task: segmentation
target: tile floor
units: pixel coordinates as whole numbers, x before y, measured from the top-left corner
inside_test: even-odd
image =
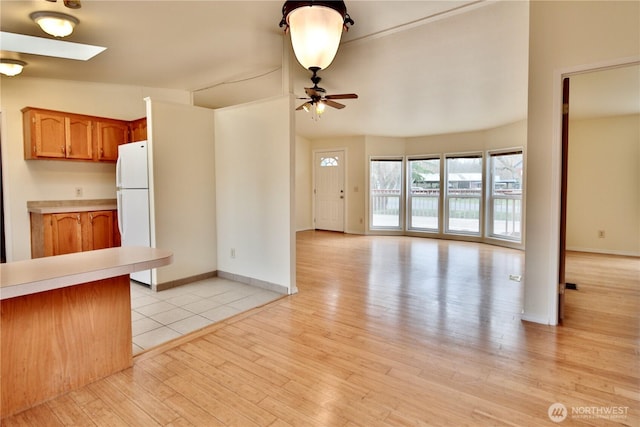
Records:
[[[134,355],[142,351],[242,312],[280,298],[282,294],[217,277],[204,280],[158,292],[154,292],[145,286],[132,281],[131,288],[133,350]]]

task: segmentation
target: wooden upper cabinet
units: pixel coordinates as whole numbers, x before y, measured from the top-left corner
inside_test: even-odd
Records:
[[[121,120],[48,110],[30,107],[22,109],[23,115],[24,137],[24,151],[25,159],[56,159],[107,162],[116,162],[118,155],[118,146],[125,143],[146,139],[146,118],[132,121]]]
[[[147,121],[146,117],[130,122],[130,142],[134,142],[147,140]]]
[[[74,159],[93,160],[93,154],[92,121],[78,116],[70,116],[65,118],[66,134],[67,138],[66,145],[66,157]]]
[[[53,159],[68,159],[93,160],[92,120],[86,116],[43,110],[31,110],[24,111],[25,159],[32,159],[44,158]]]
[[[97,122],[97,126],[98,160],[103,161],[116,161],[118,156],[118,146],[125,143],[129,142],[129,126],[128,122],[112,120],[102,120]]]
[[[28,147],[25,142],[25,156],[30,156],[27,158],[47,157],[54,158],[66,158],[66,123],[65,116],[61,114],[50,112],[31,111],[25,117],[24,123],[25,131],[25,140],[28,132],[30,143]]]

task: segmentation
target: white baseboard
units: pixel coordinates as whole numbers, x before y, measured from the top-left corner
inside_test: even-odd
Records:
[[[587,248],[581,247],[577,247],[571,246],[573,247],[567,247],[566,250],[569,251],[583,252],[592,253],[604,254],[613,255],[623,256],[640,257],[640,252],[630,251],[625,251],[606,249]]]
[[[258,279],[248,277],[219,270],[217,273],[218,277],[224,278],[249,285],[276,292],[282,294],[289,294],[289,288],[283,285],[273,283],[265,281]],[[296,290],[297,293],[297,287]]]

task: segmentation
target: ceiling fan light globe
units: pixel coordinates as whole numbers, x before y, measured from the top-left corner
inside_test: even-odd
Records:
[[[79,22],[74,16],[56,12],[35,12],[30,15],[31,19],[39,25],[43,31],[55,37],[65,37],[69,35],[73,32],[74,28]]]
[[[309,112],[311,108],[311,104],[307,102],[308,103],[303,104],[302,107],[304,111],[308,113]]]
[[[316,5],[299,7],[290,12],[287,18],[293,49],[298,62],[306,69],[314,67],[321,69],[327,68],[334,59],[338,49],[344,25],[344,17],[337,11],[328,7]]]
[[[324,102],[319,102],[316,107],[316,112],[319,116],[320,115],[325,111],[325,109],[326,106]]]

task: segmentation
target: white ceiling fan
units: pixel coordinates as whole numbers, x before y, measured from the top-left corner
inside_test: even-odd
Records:
[[[104,47],[65,41],[58,39],[54,39],[0,31],[0,49],[4,52],[12,52],[45,56],[86,61],[107,49]],[[75,17],[55,12],[33,12],[30,17],[35,20],[45,15],[49,15],[55,18],[61,18],[72,21],[72,26],[79,22]],[[64,6],[71,9],[78,9],[82,6],[80,0],[63,0]],[[50,2],[55,2],[58,0],[46,0]]]

